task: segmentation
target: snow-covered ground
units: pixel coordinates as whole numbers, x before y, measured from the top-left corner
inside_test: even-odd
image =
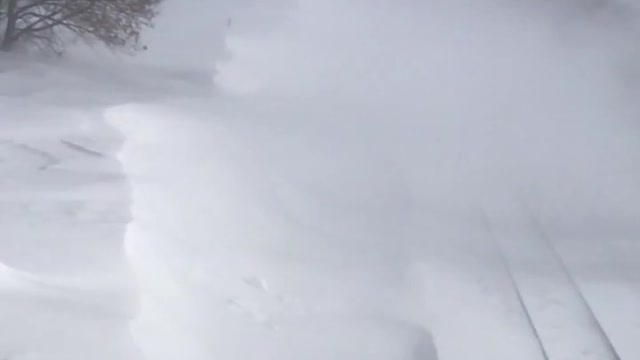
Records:
[[[639,133],[634,76],[638,64],[620,22],[549,8],[498,5],[491,2],[411,2],[303,0],[296,5],[233,11],[233,26],[209,28],[226,32],[228,51],[220,55],[213,92],[207,74],[157,67],[184,60],[187,55],[143,65],[80,61],[59,63],[0,57],[0,230],[0,359],[237,359],[506,360],[519,359],[624,360],[640,357],[640,264]],[[216,33],[212,52],[224,49]]]
[[[104,122],[104,108],[127,101],[158,98],[164,96],[206,92],[206,79],[194,84],[189,75],[150,68],[102,61],[99,67],[86,60],[64,61],[0,54],[0,170],[0,226],[2,237],[0,244],[0,359],[139,359],[141,355],[129,335],[128,325],[135,311],[133,278],[122,245],[127,224],[131,220],[129,183],[116,156],[123,142],[122,134]]]

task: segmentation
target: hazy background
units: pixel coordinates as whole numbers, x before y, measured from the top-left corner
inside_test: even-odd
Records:
[[[379,151],[391,152],[394,160],[407,163],[401,166],[416,192],[445,192],[445,200],[517,192],[559,217],[565,211],[565,222],[585,216],[605,217],[614,221],[633,222],[638,214],[638,169],[636,86],[638,67],[636,13],[613,2],[596,5],[568,2],[561,4],[540,4],[536,2],[472,1],[437,2],[433,1],[300,1],[275,28],[249,35],[230,32],[226,36],[232,59],[219,63],[218,85],[238,93],[259,93],[261,88],[273,95],[314,102],[316,114],[332,106],[355,111],[351,120],[366,133],[380,131],[379,136],[394,134],[394,129],[412,129],[417,147],[410,149],[410,142],[389,138]]]

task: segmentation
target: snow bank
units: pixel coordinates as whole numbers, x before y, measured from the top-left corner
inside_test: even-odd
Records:
[[[138,279],[141,295],[140,315],[133,329],[148,356],[154,359],[188,358],[192,359],[227,358],[261,359],[274,357],[323,359],[330,358],[404,359],[431,358],[433,351],[429,334],[419,320],[421,314],[407,310],[403,293],[412,290],[401,282],[402,267],[384,253],[389,246],[376,241],[378,234],[371,229],[359,228],[353,233],[340,233],[348,223],[315,218],[310,212],[335,210],[359,217],[348,205],[334,208],[300,196],[284,176],[255,152],[261,144],[241,138],[248,134],[215,117],[216,109],[204,104],[187,103],[172,105],[132,105],[113,109],[106,114],[128,137],[121,158],[133,184],[134,218],[127,235],[127,253]],[[370,236],[374,248],[362,247]]]

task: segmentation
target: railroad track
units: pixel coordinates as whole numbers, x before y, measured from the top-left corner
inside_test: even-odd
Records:
[[[523,314],[526,325],[539,350],[539,358],[545,360],[622,360],[613,343],[562,257],[537,217],[526,207],[521,221],[505,225],[493,222],[486,210],[482,210],[482,220],[487,234],[498,250],[500,265],[504,270]],[[522,230],[527,228],[526,235]]]

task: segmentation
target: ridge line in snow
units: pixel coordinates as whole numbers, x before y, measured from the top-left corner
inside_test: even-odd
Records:
[[[481,218],[484,226],[492,242],[497,249],[501,264],[504,268],[507,274],[510,284],[514,291],[519,305],[525,317],[528,326],[539,348],[541,357],[545,360],[550,360],[547,350],[541,337],[538,329],[535,324],[532,316],[527,306],[520,288],[513,272],[511,268],[510,263],[501,245],[495,235],[493,227],[492,227],[485,209],[481,208]]]
[[[548,234],[542,226],[538,217],[534,215],[530,207],[523,201],[520,203],[527,214],[533,229],[538,235],[537,238],[548,248],[550,253],[556,261],[566,276],[569,282],[575,290],[576,294],[586,310],[592,324],[600,336],[604,344],[608,349],[612,360],[621,360],[621,358],[607,333],[598,319],[596,314],[581,290],[575,278],[571,273],[567,265],[559,251],[553,244]]]

